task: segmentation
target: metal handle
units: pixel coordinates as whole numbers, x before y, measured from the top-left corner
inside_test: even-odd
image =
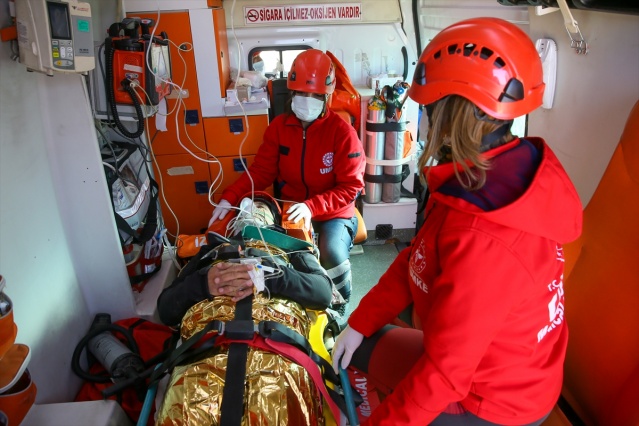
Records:
[[[573,17],[565,0],[556,0],[559,8],[536,6],[536,14],[539,16],[559,10],[560,10],[564,20],[565,28],[571,41],[570,46],[578,54],[587,54],[589,51],[588,45],[579,28],[578,23]]]

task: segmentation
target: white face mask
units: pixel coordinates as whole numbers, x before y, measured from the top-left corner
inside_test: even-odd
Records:
[[[298,96],[294,96],[292,100],[292,109],[296,117],[303,121],[311,122],[318,118],[324,108],[324,101],[313,98],[315,97]]]
[[[253,63],[253,68],[255,71],[262,72],[264,69],[264,63],[263,61],[260,61]]]

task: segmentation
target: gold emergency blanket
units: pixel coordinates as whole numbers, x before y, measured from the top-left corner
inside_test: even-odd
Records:
[[[242,426],[281,426],[285,425],[314,426],[325,424],[322,398],[310,376],[304,368],[278,354],[249,347],[247,362]],[[223,346],[207,357],[191,364],[175,367],[156,421],[156,426],[175,425],[219,425],[221,407],[228,357],[228,346]],[[258,293],[253,299],[253,318],[255,323],[264,320],[277,321],[308,338],[311,321],[306,311],[295,302],[279,298],[267,298]],[[229,321],[234,318],[235,304],[229,297],[217,297],[213,300],[205,300],[195,305],[186,313],[182,323],[181,336],[184,341],[214,320]]]

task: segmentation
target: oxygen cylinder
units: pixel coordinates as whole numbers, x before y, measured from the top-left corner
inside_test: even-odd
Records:
[[[109,331],[105,331],[89,340],[87,346],[89,350],[96,358],[101,365],[106,368],[114,382],[131,377],[135,374],[144,371],[144,363],[140,356],[134,353]],[[91,331],[99,327],[111,324],[110,314],[97,314],[92,324]]]
[[[368,102],[367,126],[365,148],[365,154],[367,159],[378,160],[382,160],[384,157],[385,133],[381,131],[374,131],[371,124],[385,123],[385,104],[380,94],[379,81],[377,81],[375,94]],[[365,169],[365,182],[364,201],[371,204],[379,203],[382,199],[382,184],[374,181],[376,177],[382,178],[383,170],[383,166],[367,163]]]
[[[400,160],[403,158],[405,131],[405,118],[402,113],[402,108],[407,92],[407,83],[398,81],[391,87],[385,86],[390,89],[386,91],[386,123],[403,123],[399,126],[396,126],[396,130],[385,132],[384,160]],[[401,193],[401,184],[402,164],[395,166],[383,166],[384,183],[382,185],[382,194],[381,198],[384,203],[396,203],[400,201]]]

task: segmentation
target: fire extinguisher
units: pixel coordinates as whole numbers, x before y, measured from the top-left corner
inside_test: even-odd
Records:
[[[155,24],[152,19],[126,18],[122,21],[111,25],[108,31],[109,36],[105,40],[105,86],[109,110],[118,129],[126,136],[130,138],[140,137],[144,130],[144,116],[141,106],[140,98],[146,104],[157,105],[162,96],[167,93],[159,93],[155,88],[155,75],[150,68],[147,59],[150,51],[157,46],[167,46],[166,53],[166,62],[162,67],[170,66],[170,60],[168,56],[168,37],[166,32],[161,32],[159,37],[150,35],[149,29]],[[116,104],[124,104],[133,105],[137,118],[137,128],[135,132],[131,132],[121,123]],[[166,90],[170,92],[170,85],[166,85]]]

